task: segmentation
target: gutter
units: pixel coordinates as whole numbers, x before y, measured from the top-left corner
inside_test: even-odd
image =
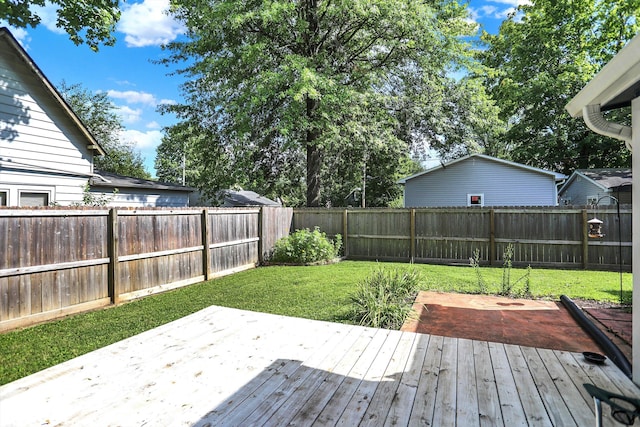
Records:
[[[626,146],[629,151],[632,151],[631,141],[632,139],[632,128],[621,124],[608,121],[603,117],[600,104],[592,104],[583,106],[583,119],[587,126],[593,131],[599,134],[624,141]]]

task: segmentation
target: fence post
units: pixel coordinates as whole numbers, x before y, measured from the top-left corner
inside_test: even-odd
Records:
[[[416,214],[415,209],[411,209],[410,212],[410,262],[413,263],[415,258],[416,250],[416,229],[415,216]]]
[[[205,280],[209,280],[210,276],[210,258],[209,235],[209,210],[206,208],[204,208],[202,213],[201,220],[201,228],[203,248],[203,271]]]
[[[108,294],[112,304],[118,304],[120,291],[119,280],[118,241],[119,243],[118,212],[116,208],[113,208],[109,211],[107,227],[107,247],[109,259],[108,270]]]
[[[344,257],[347,258],[349,253],[348,248],[348,211],[346,208],[343,212],[343,243]]]
[[[583,269],[588,269],[589,259],[589,251],[588,242],[589,244],[588,235],[588,214],[586,209],[582,209],[582,222],[581,220],[582,228],[582,249],[583,265]]]
[[[258,265],[262,265],[264,261],[263,248],[264,244],[263,227],[263,222],[264,216],[263,214],[264,206],[259,208],[258,217],[258,255]]]
[[[489,246],[490,244],[489,253],[489,265],[493,265],[494,260],[496,260],[496,254],[497,250],[495,240],[495,210],[491,208],[490,213],[490,239]]]

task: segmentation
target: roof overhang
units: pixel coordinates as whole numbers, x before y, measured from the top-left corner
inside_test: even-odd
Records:
[[[591,105],[599,105],[602,111],[625,107],[631,105],[631,101],[640,95],[640,34],[629,41],[625,47],[619,51],[584,88],[566,105],[566,109],[572,117],[582,117],[584,107]]]

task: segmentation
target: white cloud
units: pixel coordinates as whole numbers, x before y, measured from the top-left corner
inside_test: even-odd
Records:
[[[131,124],[139,122],[143,113],[141,109],[133,109],[127,106],[117,106],[117,113],[125,124]]]
[[[144,153],[153,152],[160,145],[163,134],[158,130],[152,130],[144,132],[129,129],[122,132],[120,136],[121,141],[134,144],[136,148]]]
[[[503,20],[508,18],[509,15],[515,12],[517,7],[523,5],[531,5],[531,1],[527,0],[487,0],[487,3],[480,7],[476,8],[469,8],[471,17],[475,22],[482,18],[486,18]],[[498,6],[496,5],[506,5],[511,7]],[[487,4],[492,2],[494,4]]]
[[[57,27],[57,12],[60,6],[51,4],[50,2],[46,2],[45,6],[31,5],[30,10],[41,18],[40,25],[44,25],[47,29],[55,33],[60,34],[66,34],[65,30]]]
[[[128,104],[142,104],[155,107],[159,104],[155,96],[149,93],[137,91],[126,91],[108,90],[107,92],[108,96],[115,99],[119,99],[123,100]]]
[[[152,122],[147,123],[146,128],[149,129],[160,129],[161,127],[161,126],[158,122],[154,121],[150,121]]]
[[[533,3],[529,0],[486,0],[489,2],[509,5],[515,8],[516,7],[522,5],[530,5]]]
[[[16,40],[21,44],[23,48],[28,49],[28,45],[31,40],[31,38],[25,28],[18,28],[10,26],[4,21],[0,20],[0,27],[7,27]]]
[[[157,46],[175,40],[178,35],[184,32],[184,28],[181,24],[166,13],[169,6],[169,0],[145,0],[141,3],[124,3],[121,18],[117,27],[118,31],[125,33],[125,41],[129,47]]]

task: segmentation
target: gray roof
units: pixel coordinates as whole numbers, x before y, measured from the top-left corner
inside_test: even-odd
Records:
[[[248,191],[244,190],[240,191],[228,190],[224,190],[224,202],[223,206],[228,207],[257,206],[281,206],[281,203],[272,200],[252,191]]]
[[[125,176],[105,171],[95,170],[95,176],[91,178],[89,182],[91,187],[122,188],[135,188],[142,189],[165,190],[189,192],[197,191],[195,188],[181,185]]]
[[[462,162],[474,157],[478,157],[498,163],[512,166],[535,172],[554,176],[556,182],[561,181],[567,178],[566,175],[559,173],[534,167],[498,158],[482,154],[475,153],[477,154],[471,154],[454,160],[447,163],[442,163],[437,166],[397,181],[398,184],[405,184],[407,181],[437,170],[445,168],[455,163]]]
[[[632,182],[632,172],[631,168],[604,168],[600,169],[583,169],[575,171],[570,180],[571,182],[575,176],[581,176],[606,190],[616,188],[627,186],[631,186]]]

